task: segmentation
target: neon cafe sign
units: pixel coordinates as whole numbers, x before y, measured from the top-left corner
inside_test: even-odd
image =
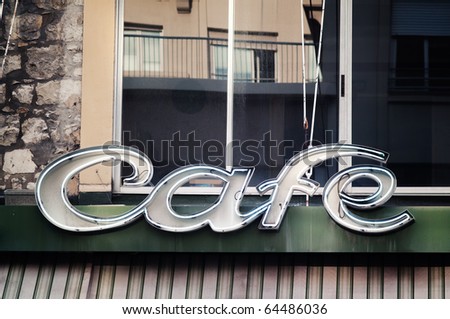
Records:
[[[241,211],[241,204],[250,180],[254,172],[254,168],[235,168],[230,171],[217,167],[205,165],[184,166],[171,172],[158,183],[141,203],[120,215],[104,217],[91,215],[79,210],[69,202],[66,186],[70,179],[79,172],[93,165],[106,162],[127,162],[133,169],[133,175],[123,181],[123,186],[144,186],[151,180],[153,173],[153,166],[149,158],[143,153],[134,148],[114,145],[94,147],[75,151],[56,159],[43,170],[36,183],[36,198],[39,209],[48,220],[59,228],[76,232],[90,232],[116,228],[131,223],[143,215],[148,223],[161,230],[173,232],[186,232],[209,226],[214,232],[228,232],[242,228],[260,218],[259,230],[277,230],[281,224],[294,191],[298,191],[311,196],[315,193],[319,186],[318,182],[304,177],[308,170],[328,159],[346,157],[362,157],[385,163],[388,157],[386,152],[367,147],[349,144],[328,144],[310,148],[293,156],[282,169],[276,178],[261,183],[257,188],[260,195],[269,194],[268,199],[258,206],[244,212]],[[391,217],[382,219],[365,218],[353,213],[351,209],[365,210],[379,207],[390,199],[396,189],[396,177],[390,170],[381,166],[365,165],[350,167],[338,172],[328,180],[323,189],[323,204],[330,217],[343,228],[357,233],[380,234],[397,230],[414,222],[414,217],[407,211]],[[176,190],[191,180],[205,177],[223,180],[223,188],[215,203],[201,211],[189,215],[177,214],[172,205],[172,200]],[[378,185],[377,190],[368,197],[362,198],[352,196],[347,192],[352,182],[360,178],[371,179]]]

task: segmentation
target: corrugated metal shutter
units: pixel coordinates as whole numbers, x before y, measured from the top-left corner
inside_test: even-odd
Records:
[[[392,5],[392,34],[406,36],[410,35],[419,36],[450,36],[450,2],[445,0],[438,1],[436,0],[427,1],[393,0]]]
[[[410,265],[400,265],[384,260],[382,256],[368,257],[362,261],[338,261],[330,264],[318,257],[291,254],[287,255],[269,254],[245,255],[213,254],[78,254],[74,255],[46,254],[14,254],[0,255],[0,293],[3,298],[195,298],[344,298],[450,298],[450,268],[447,261],[427,263],[426,256],[419,257],[420,263],[414,258],[410,258]]]

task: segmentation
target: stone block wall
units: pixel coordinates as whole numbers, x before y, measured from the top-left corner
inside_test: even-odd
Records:
[[[8,189],[34,189],[36,179],[40,171],[54,158],[69,151],[79,148],[80,138],[82,56],[83,6],[83,0],[19,0],[15,18],[13,14],[16,0],[5,0],[0,32],[0,59],[3,66],[0,73],[0,193]],[[4,55],[9,39],[9,50]]]

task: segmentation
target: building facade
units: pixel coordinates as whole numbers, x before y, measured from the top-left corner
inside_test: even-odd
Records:
[[[4,200],[1,232],[6,235],[0,253],[0,290],[3,298],[447,298],[450,294],[448,191],[449,164],[448,141],[450,49],[450,6],[446,1],[394,0],[315,0],[311,1],[289,0],[153,0],[15,1],[2,3],[2,78],[0,84],[0,124],[0,184]],[[97,164],[78,173],[67,186],[70,200],[82,207],[136,206],[168,174],[187,165],[205,164],[225,169],[254,167],[255,171],[246,190],[249,207],[259,200],[258,185],[277,176],[288,160],[303,149],[329,143],[359,144],[387,151],[391,156],[385,165],[396,175],[397,187],[393,197],[377,214],[382,217],[407,208],[415,217],[416,223],[390,234],[371,236],[351,233],[329,220],[320,199],[327,181],[341,169],[368,162],[358,157],[326,162],[307,173],[321,185],[313,198],[295,192],[279,232],[258,231],[256,222],[233,235],[213,233],[210,229],[179,235],[148,227],[143,218],[122,230],[82,236],[57,229],[41,216],[34,204],[35,183],[40,173],[54,158],[80,148],[116,144],[134,147],[146,154],[153,163],[154,175],[149,184],[129,188],[122,179],[130,173],[130,166]],[[174,196],[175,206],[190,211],[215,200],[225,186],[225,181],[209,176],[187,179]],[[346,191],[356,196],[371,194],[377,184],[364,178],[351,184]]]

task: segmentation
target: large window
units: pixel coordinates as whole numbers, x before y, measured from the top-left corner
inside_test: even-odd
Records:
[[[277,54],[283,54],[287,46],[282,44],[277,41],[278,33],[246,32],[240,32],[236,34],[236,38],[234,45],[234,81],[239,82],[252,82],[256,83],[269,82],[277,82],[276,73],[277,66],[276,61]],[[211,59],[212,69],[211,79],[227,79],[228,73],[228,34],[227,30],[213,30],[208,31],[212,55]],[[293,43],[292,46],[297,47],[299,43]]]
[[[123,47],[122,65],[120,118],[116,120],[116,137],[123,144],[137,147],[149,155],[155,167],[153,185],[168,173],[181,166],[204,163],[222,167],[255,167],[255,173],[249,185],[255,186],[260,182],[276,176],[287,160],[297,152],[309,146],[313,132],[315,144],[337,142],[337,45],[338,33],[336,26],[338,0],[328,0],[324,16],[322,67],[318,68],[319,36],[321,30],[322,0],[303,1],[297,0],[269,1],[235,1],[234,12],[229,12],[229,0],[194,1],[188,10],[176,10],[180,2],[175,0],[158,1],[120,0]],[[338,168],[333,163],[315,169],[312,177],[323,184]],[[232,74],[229,68],[230,51],[234,61]],[[218,185],[211,181],[203,181],[194,185]],[[318,89],[316,102],[313,104],[316,80]],[[230,14],[234,16],[234,25],[228,23]],[[315,127],[312,123],[313,108],[315,112]]]
[[[238,82],[254,82],[258,83],[265,82],[275,82],[275,57],[276,51],[271,50],[244,48],[236,48],[234,51],[235,58],[234,73],[234,80]],[[226,46],[212,45],[214,54],[213,61],[213,72],[212,77],[216,79],[227,79],[228,69],[227,65],[228,55]]]
[[[448,58],[450,53],[450,2],[442,0],[423,1],[419,0],[354,0],[352,6],[353,26],[352,45],[353,66],[352,81],[352,142],[360,144],[368,145],[388,151],[391,155],[387,165],[396,174],[398,182],[398,193],[413,194],[448,193],[450,182],[450,129],[448,123],[450,116],[450,63]]]
[[[398,183],[397,194],[447,194],[450,190],[449,120],[450,116],[450,2],[442,0],[327,0],[322,29],[322,0],[306,1],[295,0],[277,1],[236,1],[233,26],[229,25],[228,0],[194,1],[188,10],[177,10],[178,0],[159,1],[118,0],[122,7],[122,51],[120,115],[116,120],[116,139],[127,145],[134,145],[147,153],[155,164],[155,182],[179,166],[202,163],[225,167],[227,155],[231,155],[232,167],[252,166],[257,169],[251,185],[276,175],[287,159],[310,144],[312,134],[316,143],[342,142],[360,144],[385,150],[391,154],[387,165],[396,174]],[[314,170],[312,177],[323,184],[337,168],[334,162]],[[233,74],[228,70],[230,29],[234,31]],[[323,33],[322,66],[317,67],[321,29]],[[313,103],[316,78],[319,83],[317,105]],[[363,163],[360,159],[349,160],[344,165]],[[136,73],[137,65],[149,72]],[[127,44],[127,37],[139,38]],[[144,51],[157,53],[147,57]],[[126,62],[133,56],[138,62]],[[313,109],[317,114],[312,124]],[[153,39],[144,45],[144,38]],[[234,80],[230,91],[230,76]]]
[[[391,91],[407,91],[411,92],[416,91],[440,93],[449,89],[450,85],[450,61],[448,58],[450,55],[450,36],[398,36],[392,38],[392,63],[390,87]]]
[[[157,71],[161,71],[162,67],[161,38],[160,40],[161,30],[154,30],[149,27],[129,24],[125,26],[124,33],[123,68],[124,76],[136,76],[155,75]]]

